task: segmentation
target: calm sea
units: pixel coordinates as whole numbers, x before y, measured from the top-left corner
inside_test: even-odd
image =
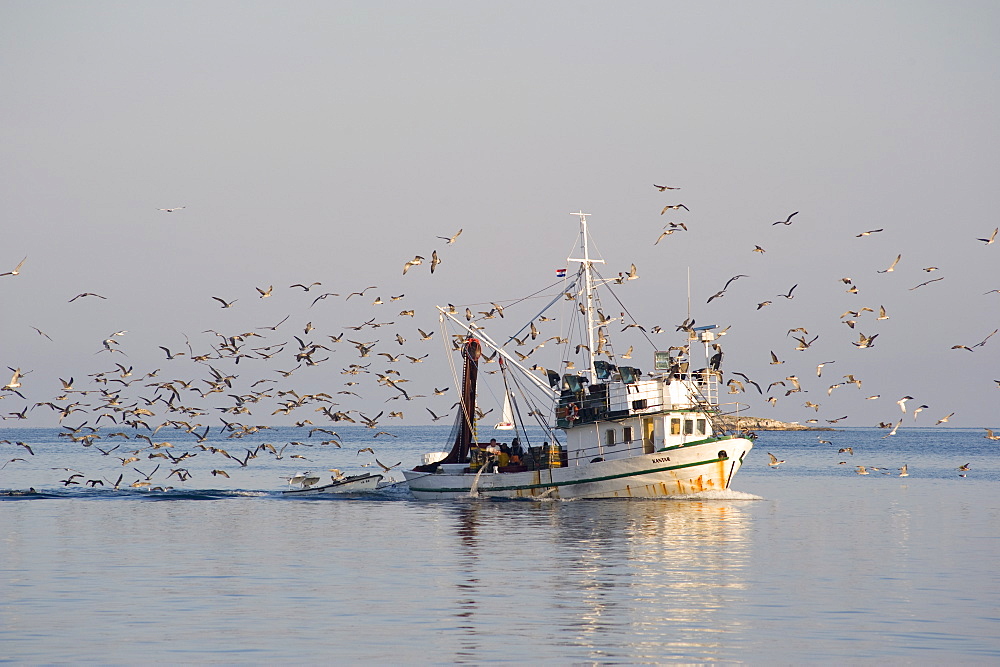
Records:
[[[729,493],[661,501],[414,502],[401,484],[364,496],[311,500],[282,498],[283,476],[311,472],[379,470],[367,446],[383,464],[413,466],[422,452],[442,448],[448,428],[407,426],[374,440],[365,428],[337,428],[345,445],[319,444],[322,434],[289,428],[206,442],[239,458],[264,442],[286,447],[280,457],[262,452],[244,467],[221,454],[195,449],[193,435],[161,431],[152,438],[175,446],[139,452],[139,460],[120,463],[147,442],[104,436],[91,447],[69,442],[53,429],[0,429],[2,463],[17,457],[0,471],[0,488],[40,492],[0,496],[0,660],[18,663],[271,663],[293,661],[390,664],[519,663],[576,664],[695,663],[997,663],[1000,659],[1000,510],[998,444],[983,437],[983,429],[903,428],[890,439],[874,429],[763,433]],[[148,454],[166,450],[199,454],[178,463]],[[76,472],[105,486],[63,485]],[[128,486],[147,477],[164,492]],[[169,472],[180,467],[192,474],[185,482]],[[769,469],[767,451],[786,462]],[[109,489],[122,474],[122,491]]]

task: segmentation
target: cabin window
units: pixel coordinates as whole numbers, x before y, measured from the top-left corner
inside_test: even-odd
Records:
[[[696,422],[696,430],[697,434],[702,435],[706,434],[706,419],[697,419]]]
[[[681,431],[680,422],[682,421],[678,418],[672,418],[670,424],[670,435],[680,435]]]
[[[633,441],[633,431],[632,427],[623,427],[623,442],[629,442]]]
[[[685,419],[684,422],[684,435],[692,435],[694,431],[694,424],[693,420]]]
[[[616,434],[614,429],[607,429],[605,433],[605,444],[608,446],[612,446],[616,444],[616,440],[615,438]]]

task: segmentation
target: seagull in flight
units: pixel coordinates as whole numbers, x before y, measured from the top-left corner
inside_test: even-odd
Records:
[[[404,265],[402,272],[404,276],[410,268],[414,266],[422,264],[424,259],[422,256],[416,255],[413,260],[408,261]]]
[[[98,294],[89,292],[86,292],[79,294],[68,301],[71,303],[78,299],[83,297],[92,296],[97,297],[103,299],[107,299],[107,297],[102,296]]]
[[[780,220],[773,223],[772,222],[772,226],[780,224],[786,225],[790,225],[793,217],[800,212],[793,212],[783,221]]]
[[[780,460],[775,457],[772,453],[768,452],[768,456],[770,457],[770,462],[767,464],[772,467],[776,467],[785,462],[785,460]]]
[[[444,239],[448,245],[453,244],[461,233],[464,230],[460,228],[453,236],[449,237],[444,237],[438,236],[435,238]]]
[[[995,228],[989,238],[981,238],[976,240],[983,241],[987,245],[993,244],[1000,228]]]
[[[661,193],[667,190],[677,190],[681,188],[677,187],[665,186],[654,184],[653,183],[653,187],[658,189]]]
[[[674,205],[668,205],[663,208],[660,213],[661,215],[665,214],[669,210],[676,210],[683,209],[687,211],[691,210],[684,204],[676,204]]]
[[[879,270],[878,273],[884,273],[893,272],[896,266],[901,259],[901,254],[899,254],[889,267],[885,270]]]
[[[26,257],[21,260],[21,261],[13,270],[0,274],[0,276],[5,276],[10,275],[14,276],[19,275],[21,267],[22,267],[26,260]]]
[[[166,212],[171,213],[175,211],[181,210],[186,208],[186,206],[179,206],[181,207],[162,208],[158,208],[157,210]]]
[[[797,284],[795,284],[789,290],[787,294],[779,294],[775,296],[781,296],[787,299],[791,299],[794,298],[792,292],[797,288]]]
[[[235,299],[229,302],[226,301],[222,298],[213,296],[211,298],[218,301],[222,304],[221,308],[229,308],[233,306],[233,305],[239,299]]]

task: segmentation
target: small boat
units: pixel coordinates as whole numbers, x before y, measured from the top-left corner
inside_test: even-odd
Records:
[[[515,430],[514,416],[509,393],[505,392],[504,397],[504,402],[501,419],[494,427],[494,430]]]
[[[471,497],[560,499],[668,497],[728,488],[753,445],[754,434],[741,427],[738,402],[724,408],[718,403],[722,356],[715,325],[695,327],[690,314],[676,330],[685,332],[686,342],[663,350],[652,349],[650,373],[621,362],[632,358],[632,347],[619,355],[611,342],[610,328],[647,332],[636,323],[604,315],[599,293],[637,277],[634,269],[610,279],[601,278],[594,265],[605,260],[592,258],[586,215],[580,211],[580,256],[566,258],[580,265],[575,277],[565,277],[565,268],[556,273],[565,280],[550,289],[552,301],[501,344],[492,339],[482,321],[457,317],[455,307],[439,308],[441,325],[459,331],[462,377],[453,372],[460,397],[450,450],[425,454],[422,464],[403,472],[410,491],[417,500]],[[498,361],[503,380],[504,414],[496,429],[513,431],[510,443],[481,442],[477,423],[485,414],[476,406],[480,364]],[[528,356],[515,349],[540,336],[534,321],[557,321],[561,330],[554,346],[562,349],[561,359],[524,366]],[[566,306],[559,317],[542,319],[542,315],[557,305]],[[528,441],[542,431],[544,443]],[[703,350],[704,363],[693,362]],[[608,305],[621,303],[616,293]],[[534,422],[532,429],[525,429],[525,421]]]
[[[285,490],[283,495],[302,496],[311,496],[335,494],[355,493],[373,490],[384,477],[380,474],[365,473],[361,475],[334,477],[332,483],[321,486],[305,483],[314,478],[306,478],[301,488]]]

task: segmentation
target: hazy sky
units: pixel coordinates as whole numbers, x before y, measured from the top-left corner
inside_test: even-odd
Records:
[[[230,335],[291,319],[248,346],[290,343],[272,360],[215,361],[218,368],[240,374],[241,393],[256,379],[279,379],[269,387],[335,394],[349,378],[340,369],[359,360],[355,348],[326,339],[373,317],[398,325],[348,334],[390,353],[432,354],[423,364],[395,364],[417,394],[451,382],[440,341],[420,341],[415,329],[437,330],[433,305],[513,300],[550,283],[572,247],[578,221],[567,213],[584,208],[610,276],[636,263],[641,277],[619,290],[634,315],[671,331],[686,315],[686,274],[690,266],[694,318],[727,327],[724,370],[744,372],[763,386],[795,374],[806,391],[768,405],[755,391],[739,396],[756,415],[799,421],[850,417],[841,424],[864,426],[900,418],[899,397],[930,406],[914,424],[927,426],[952,411],[951,426],[996,426],[1000,387],[1000,335],[968,351],[1000,325],[1000,280],[1000,243],[983,244],[1000,222],[994,199],[1000,168],[1000,5],[994,2],[505,2],[43,2],[0,1],[0,220],[0,273],[28,257],[18,276],[0,276],[0,365],[24,369],[23,399],[7,392],[0,405],[3,416],[60,395],[59,376],[93,390],[87,374],[133,365],[135,376],[161,367],[158,380],[206,378],[207,369],[185,358],[169,361],[157,346],[208,353],[218,331]],[[369,376],[341,406],[369,412],[405,408],[408,423],[427,423],[426,407],[446,413],[455,393],[398,406]],[[330,360],[284,379],[274,370],[294,368],[294,336],[331,346]],[[272,418],[273,401],[242,421],[281,424],[315,417],[314,406]],[[403,262],[435,250],[444,261],[432,276],[424,264],[401,276]],[[8,425],[55,425],[58,415],[44,405]],[[819,339],[799,352],[788,330],[800,326]],[[120,329],[123,354],[99,353],[104,339]],[[636,337],[635,365],[649,370],[652,350]],[[498,337],[535,306],[523,307],[495,325]],[[689,227],[653,244],[669,220]],[[879,335],[872,349],[855,348],[859,332]],[[850,372],[865,384],[826,391]],[[840,314],[871,307],[850,330]],[[705,300],[739,273],[723,299]],[[402,300],[373,307],[372,300],[401,294]],[[288,285],[321,281],[309,294]],[[661,334],[658,348],[684,342]],[[224,310],[212,296],[239,302]],[[771,225],[798,210],[791,225]],[[309,307],[315,295],[341,293]],[[691,209],[659,213],[673,202]],[[654,182],[682,189],[657,193]],[[343,298],[372,284],[365,297]],[[793,300],[778,297],[796,284]]]

